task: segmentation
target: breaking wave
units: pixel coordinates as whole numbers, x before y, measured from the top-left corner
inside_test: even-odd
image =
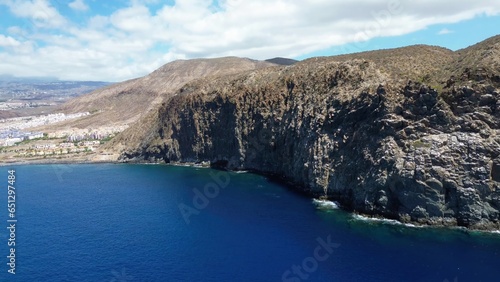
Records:
[[[425,226],[414,225],[416,224],[403,223],[399,221],[391,219],[377,218],[370,217],[357,214],[353,214],[352,217],[355,220],[368,222],[372,222],[390,225],[397,225],[414,228],[420,228]]]
[[[318,209],[328,210],[332,210],[339,209],[339,205],[337,202],[325,200],[317,199],[313,199],[313,203],[315,204]]]

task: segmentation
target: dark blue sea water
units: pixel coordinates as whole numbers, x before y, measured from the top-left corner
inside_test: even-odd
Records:
[[[145,165],[35,165],[0,167],[0,181],[2,189],[0,200],[0,254],[3,259],[0,268],[0,281],[437,281],[500,281],[500,235],[475,233],[434,228],[413,228],[387,223],[359,220],[340,210],[320,210],[308,199],[260,176],[249,174],[228,173],[207,169]],[[16,183],[15,275],[8,273],[9,240],[7,201],[8,169],[15,169]]]

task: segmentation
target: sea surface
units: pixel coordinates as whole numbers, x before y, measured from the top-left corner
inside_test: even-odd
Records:
[[[409,227],[389,221],[376,221],[352,215],[335,208],[334,204],[314,201],[262,176],[246,173],[232,173],[202,168],[179,167],[162,165],[129,165],[103,164],[97,165],[16,165],[0,167],[0,181],[2,189],[0,202],[0,281],[245,281],[473,281],[500,281],[500,234],[479,233],[455,229]],[[12,235],[8,207],[8,170],[15,170],[15,268],[15,274],[8,273],[11,248],[7,245]]]

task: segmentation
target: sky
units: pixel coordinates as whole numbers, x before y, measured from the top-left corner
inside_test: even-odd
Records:
[[[275,57],[287,57],[301,60],[315,56],[327,56],[420,44],[436,45],[455,50],[464,48],[500,33],[500,1],[478,0],[474,1],[428,0],[353,0],[349,1],[331,0],[158,0],[0,0],[0,75],[9,75],[19,77],[53,77],[63,80],[88,80],[117,82],[146,75],[166,63],[179,59],[208,58],[234,56],[263,60]]]

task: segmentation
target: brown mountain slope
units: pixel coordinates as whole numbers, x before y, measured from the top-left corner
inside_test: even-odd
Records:
[[[74,127],[81,128],[105,126],[124,126],[131,125],[157,106],[184,84],[190,81],[201,77],[225,75],[274,65],[269,63],[242,58],[232,57],[224,57],[226,58],[210,59],[180,60],[169,63],[144,77],[115,84],[71,100],[60,107],[60,111],[67,113],[90,112],[91,116],[57,125],[58,128],[65,127]]]
[[[348,61],[354,59],[362,59],[371,61],[375,63],[382,69],[387,72],[392,74],[394,79],[395,78],[405,82],[410,79],[427,82],[436,78],[434,74],[439,71],[445,66],[451,63],[458,55],[457,53],[445,48],[436,46],[420,45],[415,45],[406,47],[363,52],[332,57],[332,59],[339,61]]]
[[[448,82],[448,87],[454,84],[454,82],[459,81],[462,83],[480,83],[486,80],[495,84],[497,87],[500,86],[500,78],[498,75],[498,71],[500,68],[500,35],[498,35],[464,49],[462,49],[457,51],[455,60],[444,68],[442,72],[442,77],[446,79],[451,79]]]

